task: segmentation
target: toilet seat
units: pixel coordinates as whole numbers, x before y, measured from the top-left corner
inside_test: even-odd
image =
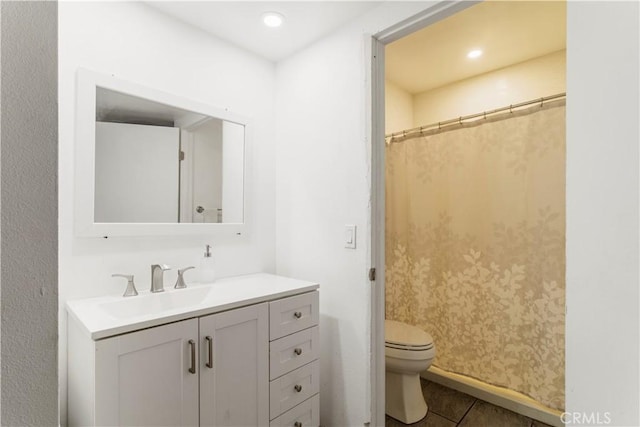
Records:
[[[435,354],[435,346],[431,335],[417,327],[400,322],[389,320],[385,320],[385,356],[399,359],[410,360],[430,360],[434,358]]]
[[[387,347],[406,350],[427,350],[433,347],[433,339],[430,334],[417,327],[404,323],[392,320],[385,320],[385,346]]]
[[[385,342],[385,347],[395,349],[409,351],[421,351],[428,350],[434,347],[433,343],[421,346],[415,346]]]

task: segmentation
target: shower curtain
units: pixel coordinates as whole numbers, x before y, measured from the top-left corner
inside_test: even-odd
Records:
[[[434,366],[520,392],[552,408],[564,410],[565,234],[565,101],[560,101],[422,135],[393,141],[386,151],[386,317],[421,327],[433,336],[437,350]]]

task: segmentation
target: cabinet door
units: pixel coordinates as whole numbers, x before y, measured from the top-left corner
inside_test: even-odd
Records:
[[[114,426],[197,426],[199,421],[198,416],[198,385],[197,358],[198,322],[196,318],[101,340],[96,342],[96,424]]]
[[[263,303],[209,316],[200,319],[200,373],[200,422],[202,426],[267,426],[269,422],[268,337],[268,303]]]

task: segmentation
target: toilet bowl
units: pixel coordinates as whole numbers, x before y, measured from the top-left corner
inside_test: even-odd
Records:
[[[385,363],[386,367],[385,410],[388,415],[406,424],[416,423],[426,415],[428,408],[423,396],[420,381],[420,373],[430,366],[435,356],[435,345],[431,336],[420,328],[400,322],[391,320],[385,320]]]

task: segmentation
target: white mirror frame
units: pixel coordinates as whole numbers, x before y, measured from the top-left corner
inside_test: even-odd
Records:
[[[107,75],[83,69],[78,69],[76,82],[75,141],[75,175],[74,179],[75,233],[77,237],[147,236],[204,235],[241,235],[246,233],[249,196],[248,180],[249,172],[250,123],[247,118],[209,105],[129,82]],[[108,89],[189,111],[218,118],[227,121],[243,125],[245,129],[243,185],[243,223],[94,223],[95,193],[95,153],[96,87]]]

